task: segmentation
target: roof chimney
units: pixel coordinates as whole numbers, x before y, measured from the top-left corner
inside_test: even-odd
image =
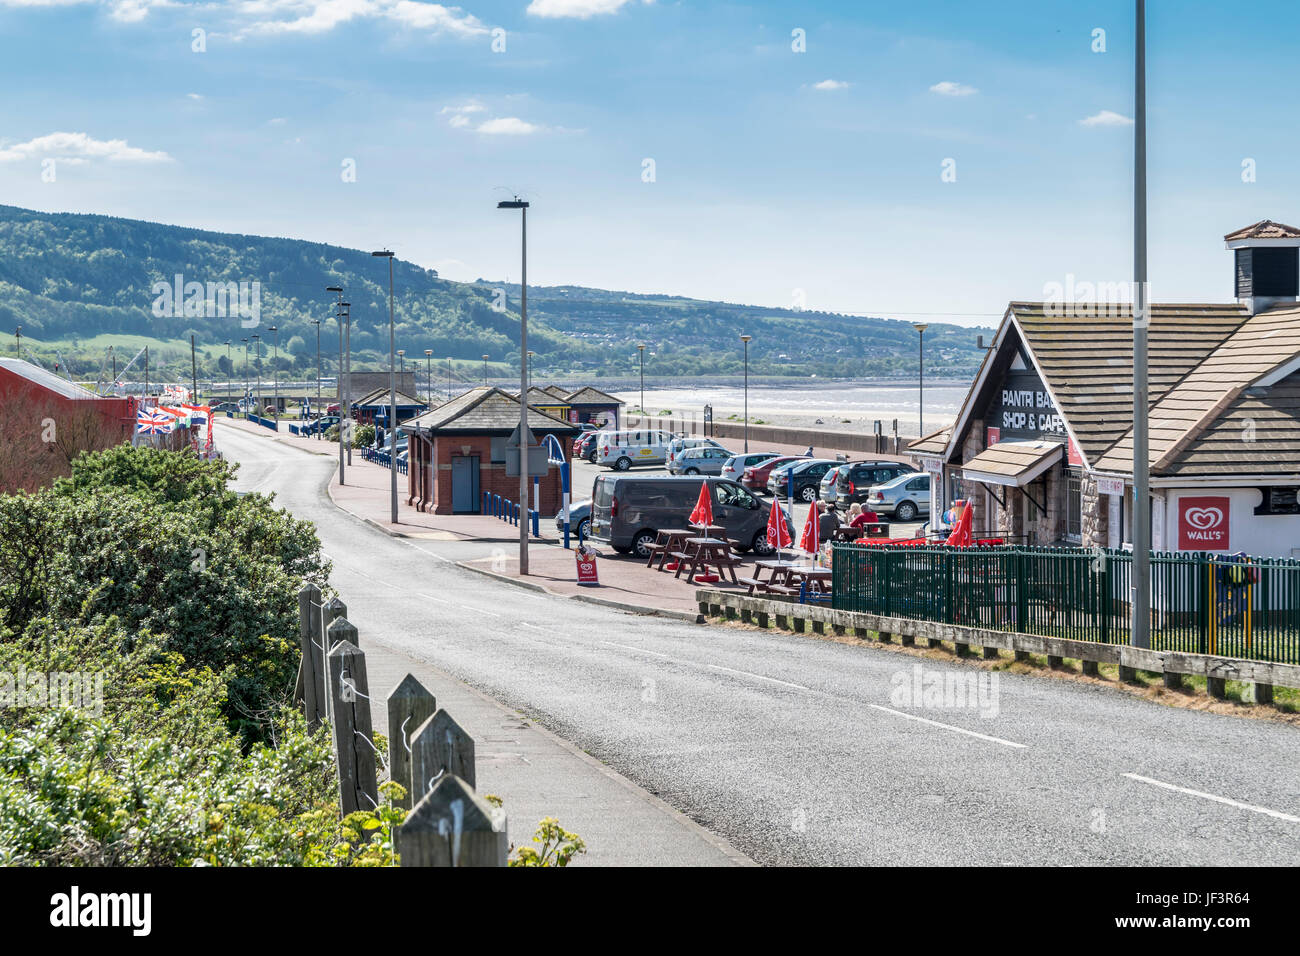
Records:
[[[1300,291],[1300,228],[1264,220],[1224,236],[1226,248],[1235,252],[1235,298],[1247,308],[1248,315],[1254,315],[1278,303],[1295,302]]]

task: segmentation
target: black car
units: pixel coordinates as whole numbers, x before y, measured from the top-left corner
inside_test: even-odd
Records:
[[[776,497],[784,499],[791,497],[810,503],[818,499],[820,492],[820,483],[826,472],[837,465],[837,461],[822,459],[809,459],[795,462],[775,470],[769,477],[769,489]],[[789,486],[793,481],[793,491]]]
[[[887,482],[900,475],[915,472],[915,469],[901,463],[889,461],[862,461],[840,466],[839,475],[836,481],[836,497],[835,506],[838,510],[847,511],[853,503],[865,504],[871,487]]]
[[[598,431],[593,430],[584,432],[574,439],[573,448],[573,456],[594,463],[596,458]]]

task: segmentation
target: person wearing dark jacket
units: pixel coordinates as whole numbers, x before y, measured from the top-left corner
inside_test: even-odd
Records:
[[[818,532],[819,540],[823,542],[829,541],[833,538],[834,531],[840,527],[840,521],[834,509],[826,502],[818,502],[820,513],[818,520]]]

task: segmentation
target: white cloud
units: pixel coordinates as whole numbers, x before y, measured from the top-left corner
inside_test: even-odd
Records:
[[[826,79],[813,85],[814,89],[822,91],[831,91],[844,89],[848,88],[850,84],[848,82],[831,79]]]
[[[958,97],[974,95],[979,91],[975,88],[968,85],[952,81],[943,81],[933,85],[928,89],[932,92],[941,95]]]
[[[450,7],[421,0],[237,0],[235,7],[237,18],[247,21],[240,35],[319,34],[328,32],[338,25],[358,19],[385,19],[405,27],[437,34],[447,33],[462,36],[487,34],[488,28],[474,16],[457,7]]]
[[[633,0],[532,0],[525,11],[531,15],[547,18],[568,18],[587,19],[594,16],[616,13]],[[643,0],[647,5],[654,0]]]
[[[130,146],[125,140],[97,140],[84,133],[55,132],[22,143],[0,148],[0,162],[17,161],[34,158],[54,158],[64,162],[80,163],[92,159],[103,159],[122,162],[167,162],[173,158],[163,151],[152,152]]]
[[[496,135],[527,135],[539,131],[541,127],[514,117],[488,119],[475,128],[477,132]]]
[[[1080,125],[1088,127],[1121,127],[1133,125],[1135,120],[1110,110],[1101,110],[1100,112],[1079,121]]]
[[[191,92],[186,95],[190,100],[197,101],[201,101],[205,98],[200,94]]]

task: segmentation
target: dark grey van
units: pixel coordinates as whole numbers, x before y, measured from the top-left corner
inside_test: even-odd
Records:
[[[711,488],[714,522],[726,529],[726,537],[733,542],[736,550],[768,554],[773,550],[767,543],[766,528],[769,511],[754,494],[735,482],[715,477],[660,477],[617,475],[600,475],[594,482],[591,515],[591,538],[607,543],[620,553],[634,552],[643,557],[647,557],[660,529],[686,528],[699,496],[702,481]],[[786,514],[787,530],[793,539],[795,535],[792,519]]]

